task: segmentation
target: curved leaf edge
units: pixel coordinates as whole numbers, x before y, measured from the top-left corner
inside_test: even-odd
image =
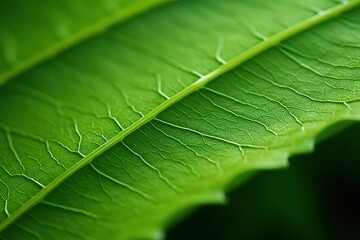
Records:
[[[137,16],[145,12],[160,6],[171,1],[172,0],[151,0],[153,1],[144,0],[132,6],[125,11],[117,11],[112,15],[106,18],[101,20],[95,24],[89,27],[85,28],[72,36],[61,41],[44,49],[37,54],[29,58],[22,61],[3,73],[0,74],[0,87],[12,78],[16,76],[54,56],[90,38],[100,34],[109,28],[115,25]]]
[[[155,220],[153,214],[149,214],[149,219],[142,219],[142,222],[147,222],[149,225],[142,224],[143,231],[132,234],[120,236],[120,239],[144,239],[163,240],[166,236],[166,230],[183,220],[188,216],[196,209],[204,205],[214,204],[218,204],[222,205],[227,203],[226,192],[237,188],[251,178],[254,174],[260,170],[272,170],[285,168],[289,167],[289,158],[301,154],[309,153],[313,152],[315,148],[315,144],[337,134],[356,122],[360,122],[360,115],[355,118],[345,118],[339,119],[327,124],[324,128],[318,130],[313,136],[303,139],[301,143],[294,146],[285,146],[281,149],[274,150],[277,157],[271,156],[267,159],[265,158],[259,163],[254,164],[246,169],[234,169],[232,173],[228,174],[225,179],[222,179],[218,182],[213,182],[209,185],[215,186],[212,190],[208,189],[200,193],[194,193],[177,199],[176,203],[169,203],[165,208],[159,208],[158,213],[165,213],[161,215],[157,214]],[[134,222],[129,228],[137,229],[138,223]]]

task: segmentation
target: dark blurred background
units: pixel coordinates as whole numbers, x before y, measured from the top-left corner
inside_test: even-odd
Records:
[[[338,134],[318,144],[312,154],[298,156],[291,158],[289,169],[262,171],[234,191],[229,193],[229,201],[227,205],[221,206],[208,206],[200,208],[184,221],[174,226],[167,235],[167,240],[217,239],[286,240],[284,239],[299,240],[311,239],[322,240],[335,240],[360,239],[360,124],[355,124]]]

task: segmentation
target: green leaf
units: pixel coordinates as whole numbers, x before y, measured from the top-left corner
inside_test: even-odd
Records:
[[[360,132],[360,123],[356,123],[335,136],[317,144],[314,153],[293,157],[289,161],[291,168],[268,171],[262,171],[240,188],[233,191],[229,194],[229,200],[226,206],[209,206],[203,207],[183,222],[179,224],[169,231],[167,238],[172,240],[193,239],[205,239],[209,240],[226,239],[250,239],[255,240],[270,239],[292,239],[296,240],[309,239],[325,240],[348,239],[359,239],[358,225],[354,224],[358,215],[358,201],[357,190],[360,183],[360,167],[359,156],[355,150],[360,148],[359,136]]]
[[[74,2],[69,0],[63,1],[50,0],[50,1],[33,0],[29,1],[6,1],[4,0],[0,2],[0,51],[2,55],[0,58],[0,85],[4,84],[8,79],[67,48],[105,30],[105,29],[130,17],[162,3],[167,0],[108,0],[100,2],[95,0],[78,1]]]
[[[26,72],[10,82],[0,90],[0,141],[2,220],[3,237],[11,239],[53,238],[72,239],[115,239],[160,237],[164,228],[175,215],[198,204],[224,201],[224,191],[234,178],[244,177],[254,170],[286,166],[289,154],[312,150],[315,136],[329,126],[342,120],[360,120],[360,67],[359,63],[360,13],[358,0],[340,2],[317,0],[310,3],[286,0],[272,2],[260,1],[203,1],[176,2],[117,26],[62,53],[56,57]]]

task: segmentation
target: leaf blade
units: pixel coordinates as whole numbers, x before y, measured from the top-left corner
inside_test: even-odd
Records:
[[[2,16],[0,28],[1,41],[3,56],[0,60],[0,85],[4,84],[8,80],[13,77],[68,48],[104,31],[107,28],[113,25],[161,4],[165,2],[164,0],[138,1],[125,1],[110,1],[105,4],[104,8],[97,6],[98,2],[77,3],[77,5],[72,2],[63,2],[59,5],[56,1],[50,2],[46,2],[44,7],[44,2],[28,2],[30,5],[22,6],[25,4],[8,3],[9,7],[5,5],[0,14]],[[49,29],[38,29],[39,22],[49,22],[54,21],[53,26],[49,25]],[[81,5],[86,5],[87,9],[96,10],[89,13],[88,15],[81,9]],[[111,9],[110,16],[106,16],[110,13],[106,8]],[[14,12],[23,13],[19,15],[13,14]],[[27,48],[29,44],[33,47],[31,49]],[[49,37],[54,34],[57,38]],[[93,20],[94,15],[99,18]],[[56,29],[51,31],[51,27]],[[39,19],[34,20],[35,16]],[[31,32],[27,32],[29,28]]]
[[[162,181],[158,182],[158,184],[159,186],[164,184],[168,186],[169,187],[173,188],[173,190],[176,189],[176,186],[172,185],[171,183],[164,175],[160,174],[156,167],[151,167],[148,163],[147,166],[151,168],[153,172],[150,175],[152,176],[155,172],[156,178],[158,178]],[[257,132],[258,130],[255,131],[255,129],[261,128],[267,130],[268,133],[274,134],[274,129],[273,132],[272,132],[268,130],[272,130],[266,125],[268,124],[260,124],[262,123],[258,121],[254,121],[254,119],[250,119],[251,120],[255,123],[256,123],[257,127],[255,128],[254,128],[253,132]],[[256,74],[253,73],[251,73],[255,71],[249,71],[246,69],[242,69],[242,71],[245,75],[245,73],[250,76],[253,76],[250,78],[254,78],[254,75],[256,78]],[[77,133],[80,131],[76,130],[78,128],[76,123],[73,122],[72,124],[74,125],[74,131],[78,136],[80,139],[81,141],[81,134]],[[284,155],[282,155],[282,153],[275,152],[274,155],[275,156],[279,156],[277,157],[281,160],[283,160],[286,156],[286,154]],[[276,105],[277,104],[281,106],[281,101],[272,99],[267,99],[269,101]],[[220,140],[221,142],[221,138],[223,140],[225,139],[221,136],[212,136],[212,140]],[[80,149],[78,144],[79,143],[75,144],[75,147],[78,147],[76,151],[76,148],[75,148],[74,152],[78,151],[78,155],[79,153],[81,156],[82,151],[78,150]],[[265,167],[265,166],[270,164],[270,167],[272,162],[270,161],[266,162],[263,162],[259,165],[264,165],[261,167]],[[234,144],[236,141],[233,139],[231,139],[226,141],[228,142],[226,143],[235,145]],[[272,163],[276,166],[283,164],[283,162],[281,161],[278,162],[276,161]],[[354,85],[355,93],[354,91],[355,96],[359,96],[356,94],[358,90],[358,85]],[[125,146],[123,146],[123,151],[127,152],[132,151]],[[205,102],[212,102],[200,95],[198,98],[202,98]],[[225,96],[219,96],[221,97],[225,97],[227,100],[228,101],[229,99],[233,101],[234,97],[232,97],[233,99],[226,97],[228,95],[224,94],[226,95],[222,94]],[[286,113],[292,117],[292,121],[296,120],[296,118],[290,114],[289,114],[289,111]],[[215,94],[220,95],[216,93],[217,91],[213,89],[212,93],[210,94],[217,95]],[[184,139],[180,141],[177,141],[178,142],[176,143],[181,145],[181,142],[183,142],[186,140]],[[266,72],[263,68],[262,70],[260,65],[258,67],[262,72]],[[156,139],[151,139],[153,140],[149,140],[148,142],[156,142]],[[275,57],[280,58],[278,55],[280,54],[281,56],[281,53],[276,53]],[[252,95],[256,96],[256,94],[256,93],[260,91],[253,92]],[[219,199],[216,197],[210,197],[208,198],[215,199]],[[142,162],[146,164],[147,161],[146,160],[142,160]],[[244,120],[249,120],[249,116],[248,119],[247,119],[243,117],[241,118]],[[228,114],[231,113],[233,116],[234,114],[230,112],[232,111],[227,111]],[[335,102],[333,103],[335,104],[337,100],[336,99],[331,101]],[[252,105],[248,103],[246,106],[249,107]],[[110,110],[109,119],[112,115]],[[291,87],[287,87],[289,88],[287,90],[291,91]],[[288,147],[291,151],[291,146],[287,146],[287,149]],[[258,79],[261,79],[261,76],[257,76]],[[359,115],[356,115],[356,113],[354,114],[354,118]],[[169,125],[168,127],[170,128],[174,126]],[[181,127],[184,128],[181,130],[186,130],[185,127]],[[138,194],[139,192],[140,191],[135,191],[134,194],[137,192]],[[352,99],[350,98],[346,100],[349,101]],[[231,91],[231,89],[227,89],[227,91]],[[286,111],[285,107],[282,111]],[[154,128],[151,124],[150,128]],[[234,129],[234,127],[232,127],[228,129]],[[138,156],[137,156],[140,160],[142,158]],[[243,102],[246,100],[244,99],[241,101]],[[215,104],[213,104],[213,107],[217,105]],[[248,145],[247,147],[251,146],[252,144]],[[197,125],[196,123],[192,123],[192,124]],[[252,64],[256,65],[256,62]],[[241,75],[237,77],[241,78]],[[257,97],[261,98],[261,96],[257,96]],[[224,99],[220,100],[224,102]],[[151,136],[153,134],[147,134]],[[179,139],[182,136],[178,136]],[[176,141],[174,138],[172,141]],[[134,143],[137,140],[133,140]],[[207,162],[212,162],[208,160],[210,159],[206,159],[209,161]],[[123,184],[124,187],[127,184]],[[218,196],[218,194],[215,194],[215,196]],[[312,100],[317,100],[315,99],[309,99]],[[133,190],[136,189],[138,188],[133,188]],[[265,62],[268,62],[264,60],[262,60]],[[269,95],[264,95],[263,97]],[[257,110],[262,110],[258,107],[259,109]],[[156,135],[156,133],[152,133],[155,135]],[[247,82],[244,79],[245,83]],[[216,164],[213,166],[216,167]],[[271,82],[270,80],[270,84],[271,86]],[[273,89],[271,88],[269,87],[269,89]],[[295,124],[299,124],[298,122]],[[207,136],[203,135],[206,137],[209,137]],[[128,190],[132,190],[130,189],[128,188]],[[201,196],[198,197],[199,198],[201,198]],[[197,197],[193,197],[196,199]],[[276,87],[280,87],[280,84],[279,86]],[[345,92],[348,92],[348,88],[347,91]],[[174,119],[177,121],[179,120]],[[191,132],[195,133],[194,131]],[[76,110],[78,110],[77,107]],[[166,130],[169,131],[169,129]],[[140,138],[141,137],[137,138],[140,139]],[[105,161],[104,159],[103,163]],[[186,200],[183,201],[186,202]],[[257,72],[256,70],[255,73]],[[251,93],[247,93],[250,94],[251,94]],[[320,101],[321,103],[321,98]],[[188,105],[190,104],[189,102]],[[194,114],[193,112],[192,115]],[[158,124],[160,123],[155,123]],[[287,145],[289,144],[284,144]],[[285,51],[284,49],[283,51]],[[243,82],[242,84],[244,84]],[[209,115],[208,113],[207,115]],[[173,120],[172,118],[171,120]],[[159,127],[158,125],[157,127]],[[163,125],[162,127],[164,127]],[[209,135],[208,133],[207,135]],[[144,138],[143,136],[142,138]],[[81,142],[80,140],[79,142]],[[131,147],[130,149],[132,149]],[[188,148],[187,150],[189,150]],[[294,151],[293,149],[292,151]],[[134,152],[136,152],[135,150]],[[93,169],[92,171],[94,171]],[[125,172],[124,174],[126,174]],[[107,175],[106,173],[105,175]],[[290,66],[290,63],[289,64]],[[268,82],[269,84],[269,81]],[[340,102],[341,104],[341,101]],[[136,114],[136,111],[135,112]],[[298,125],[297,126],[298,128]],[[145,137],[146,139],[146,136]],[[215,137],[217,138],[214,138]],[[306,146],[306,143],[305,144]],[[155,186],[154,187],[155,189]]]

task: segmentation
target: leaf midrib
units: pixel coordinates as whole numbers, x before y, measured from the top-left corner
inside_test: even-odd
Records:
[[[233,69],[242,63],[261,53],[270,48],[275,46],[282,41],[287,39],[312,27],[335,17],[343,13],[360,6],[360,0],[346,1],[345,1],[333,7],[319,13],[305,20],[283,30],[275,34],[228,61],[216,69],[200,78],[195,82],[182,90],[162,103],[124,130],[86,156],[58,177],[27,202],[19,208],[11,215],[0,224],[0,231],[2,231],[19,217],[42,200],[48,194],[60,184],[80,169],[88,164],[94,159],[107,150],[124,139],[127,136],[154,118],[160,113],[175,103],[192,93],[200,89],[212,80]]]
[[[148,10],[156,7],[169,1],[170,0],[153,0],[151,1],[142,1],[128,8],[124,11],[121,9],[114,14],[108,17],[102,19],[90,26],[86,27],[78,32],[65,39],[58,42],[48,47],[36,54],[30,57],[23,60],[17,64],[13,67],[0,74],[0,86],[6,83],[10,79],[14,77],[36,65],[44,61],[52,56],[86,40],[100,33],[110,27],[131,17],[135,17],[140,14]]]

